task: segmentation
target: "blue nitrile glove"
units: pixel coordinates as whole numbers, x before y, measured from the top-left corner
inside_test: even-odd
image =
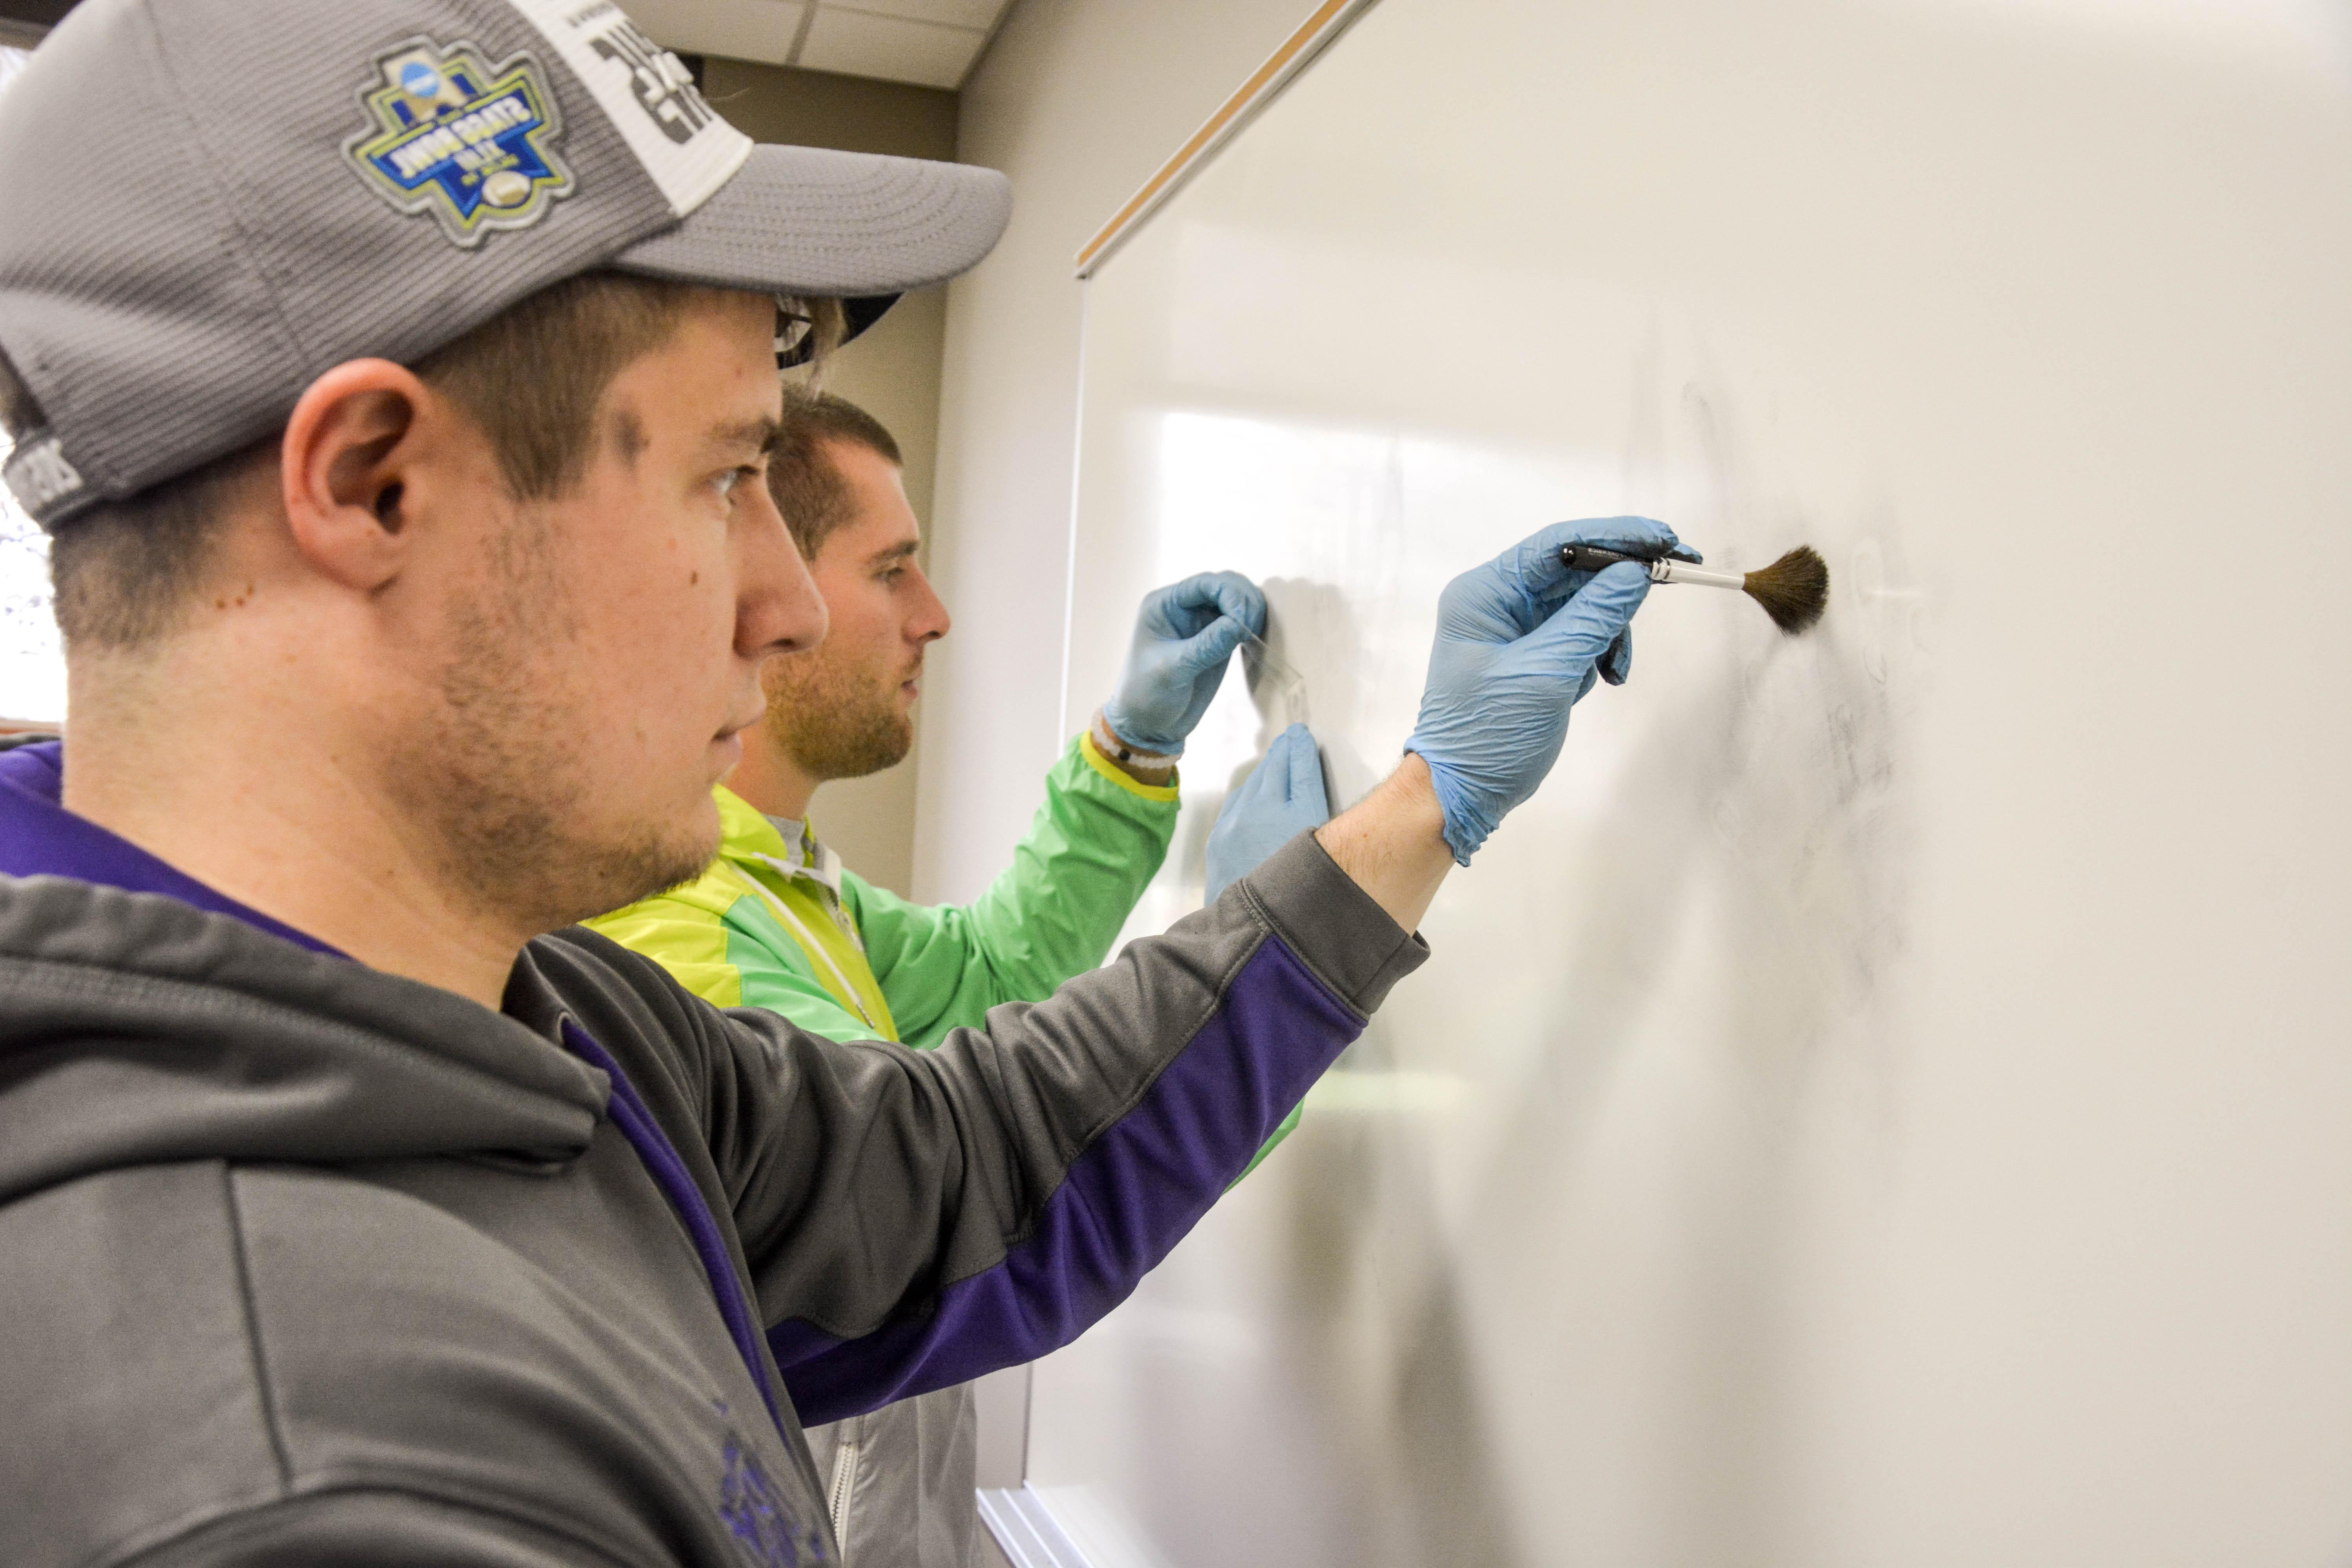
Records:
[[[1206,900],[1213,903],[1223,890],[1301,832],[1322,826],[1330,816],[1317,745],[1306,725],[1295,722],[1275,738],[1266,755],[1228,796],[1208,837],[1206,851]]]
[[[1455,576],[1441,595],[1434,643],[1416,728],[1405,745],[1427,763],[1444,818],[1444,838],[1464,866],[1507,814],[1534,793],[1559,756],[1571,708],[1601,679],[1622,684],[1630,670],[1629,620],[1645,597],[1650,580],[1641,565],[1617,563],[1597,574],[1568,571],[1559,559],[1561,546],[1580,542],[1649,555],[1665,552],[1696,561],[1665,525],[1636,516],[1554,523],[1489,563]]]
[[[1140,750],[1168,757],[1181,754],[1185,739],[1205,713],[1225,673],[1228,659],[1248,635],[1264,635],[1265,603],[1257,586],[1237,573],[1201,574],[1148,595],[1140,606],[1129,656],[1116,694],[1103,708],[1104,721],[1118,738]]]

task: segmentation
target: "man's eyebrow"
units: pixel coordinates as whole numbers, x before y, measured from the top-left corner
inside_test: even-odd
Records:
[[[919,548],[919,541],[907,540],[893,544],[870,555],[868,562],[869,565],[880,564],[893,560],[912,557]]]
[[[757,455],[766,455],[773,450],[781,433],[781,424],[775,417],[763,416],[756,419],[723,422],[712,427],[707,439],[712,447],[748,449]]]

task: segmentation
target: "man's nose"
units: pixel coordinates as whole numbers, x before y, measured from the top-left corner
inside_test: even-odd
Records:
[[[826,605],[764,484],[746,488],[755,492],[737,530],[742,559],[737,630],[737,651],[747,659],[760,660],[775,654],[805,651],[821,642],[829,626]]]
[[[952,624],[948,610],[919,567],[909,563],[909,570],[913,577],[917,601],[908,624],[908,641],[926,645],[945,636]]]

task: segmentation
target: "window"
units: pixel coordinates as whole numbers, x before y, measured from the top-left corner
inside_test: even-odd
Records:
[[[4,486],[0,486],[0,720],[58,721],[65,716],[65,672],[62,652],[51,606],[46,535],[17,506]],[[0,47],[0,92],[4,92],[29,58],[24,49]],[[0,461],[5,461],[10,445],[0,436]]]

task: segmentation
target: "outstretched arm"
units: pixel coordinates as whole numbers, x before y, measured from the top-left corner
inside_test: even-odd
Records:
[[[1066,1342],[1122,1300],[1237,1176],[1309,1085],[1358,1035],[1391,984],[1427,953],[1306,834],[1215,902],[1036,1004],[994,1008],[984,1030],[954,1029],[933,1050],[824,1042],[750,1009],[719,1018],[709,1147],[731,1202],[778,1364],[804,1421],[827,1421],[1035,1357]]]
[[[1205,909],[1036,1005],[995,1008],[984,1030],[955,1029],[932,1051],[831,1044],[749,1012],[720,1019],[705,1128],[742,1237],[778,1363],[805,1420],[826,1421],[1045,1353],[1111,1310],[1191,1227],[1427,948],[1412,932],[1449,868],[1538,784],[1559,752],[1570,706],[1599,678],[1623,671],[1623,633],[1647,579],[1634,568],[1569,576],[1553,570],[1564,524],[1449,584],[1412,754],[1363,802],[1314,834],[1302,834]]]
[[[1152,592],[1140,605],[1126,667],[1101,714],[1047,775],[1045,799],[1008,867],[979,899],[963,906],[919,906],[849,877],[844,889],[905,1042],[930,1046],[952,1027],[978,1025],[988,1008],[1009,1002],[1041,1000],[1066,980],[1101,963],[1166,854],[1178,813],[1172,770],[1186,739],[1214,697],[1235,648],[1265,626],[1265,604],[1255,585],[1235,573],[1208,573]]]
[[[966,905],[920,905],[846,874],[842,891],[905,1043],[934,1045],[950,1027],[978,1026],[988,1009],[1008,1002],[1041,1000],[1066,980],[1102,963],[1140,895],[1164,860],[1179,814],[1175,789],[1139,784],[1082,737],[1072,743],[1046,776],[1044,800],[1009,863],[980,898]]]
[[[1444,837],[1444,819],[1424,760],[1409,752],[1397,769],[1359,804],[1318,830],[1316,836],[1339,868],[1401,927],[1415,931],[1455,860]]]

